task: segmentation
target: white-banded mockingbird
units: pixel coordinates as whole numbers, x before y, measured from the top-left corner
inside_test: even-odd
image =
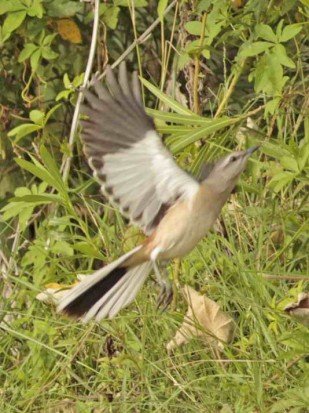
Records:
[[[132,302],[152,269],[153,269],[162,288],[162,292],[159,301],[166,305],[171,301],[171,290],[167,281],[161,276],[157,262],[184,256],[190,252],[213,225],[246,165],[248,158],[259,146],[243,151],[236,151],[217,161],[208,171],[207,176],[200,182],[179,167],[157,133],[153,121],[145,112],[141,97],[139,81],[136,72],[132,76],[132,82],[129,81],[125,64],[121,64],[117,81],[111,68],[107,68],[106,82],[108,90],[98,80],[94,84],[95,93],[85,90],[85,101],[82,107],[82,113],[88,116],[87,120],[82,120],[82,139],[86,156],[95,176],[100,183],[104,195],[134,224],[138,225],[148,236],[143,243],[111,263],[87,277],[79,284],[68,291],[58,306],[58,311],[80,318],[84,321],[94,318],[98,321],[106,317],[111,318]]]

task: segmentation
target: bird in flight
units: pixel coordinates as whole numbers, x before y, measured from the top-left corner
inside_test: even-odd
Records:
[[[147,237],[143,243],[124,255],[85,278],[81,283],[69,290],[58,305],[58,311],[80,319],[85,322],[93,318],[98,321],[104,318],[112,318],[123,308],[127,306],[133,301],[152,269],[161,287],[159,304],[166,306],[170,303],[172,296],[172,289],[167,279],[161,275],[158,263],[187,255],[207,233],[213,225],[246,165],[248,158],[259,146],[243,151],[236,151],[215,162],[201,182],[197,180],[178,166],[158,135],[153,120],[145,112],[141,96],[139,79],[134,72],[130,82],[125,64],[120,64],[118,82],[111,67],[107,68],[106,78],[107,88],[97,79],[94,83],[94,93],[88,90],[84,90],[85,100],[81,111],[88,118],[81,121],[82,133],[81,138],[84,145],[84,151],[94,175],[101,185],[102,192],[114,206],[119,208],[122,213],[143,230]]]

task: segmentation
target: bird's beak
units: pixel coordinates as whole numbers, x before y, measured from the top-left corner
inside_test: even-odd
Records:
[[[249,155],[250,157],[252,153],[256,151],[260,148],[260,145],[258,145],[253,147],[252,147],[245,151],[245,156],[249,157]]]

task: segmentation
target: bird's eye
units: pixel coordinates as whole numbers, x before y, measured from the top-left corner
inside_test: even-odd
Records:
[[[237,157],[235,156],[231,156],[230,158],[230,162],[235,162],[237,159]]]

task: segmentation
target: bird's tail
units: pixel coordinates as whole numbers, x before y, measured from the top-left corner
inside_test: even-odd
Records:
[[[113,262],[85,278],[81,283],[69,290],[60,302],[57,308],[58,312],[63,312],[70,316],[81,318],[85,322],[94,317],[97,322],[106,317],[112,318],[123,308],[129,305],[134,299],[147,277],[152,267],[151,261],[143,262],[135,266],[126,264],[133,261],[134,255],[138,256],[142,247],[139,246],[134,249]]]

